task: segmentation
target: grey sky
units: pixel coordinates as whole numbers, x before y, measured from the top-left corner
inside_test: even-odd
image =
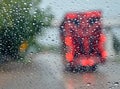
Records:
[[[63,15],[64,16],[65,13],[71,11],[78,11],[82,12],[80,11],[94,10],[99,9],[103,11],[103,15],[106,19],[106,17],[108,18],[118,16],[120,16],[120,0],[42,0],[41,7],[43,8],[47,8],[45,7],[50,6],[53,12],[53,15],[54,13],[56,17],[60,19]]]

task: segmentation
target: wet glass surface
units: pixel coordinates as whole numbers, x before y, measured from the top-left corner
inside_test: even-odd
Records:
[[[0,89],[119,89],[120,87],[120,45],[120,12],[119,7],[120,1],[118,0],[55,0],[34,0],[12,0],[8,1],[2,0],[0,2]]]

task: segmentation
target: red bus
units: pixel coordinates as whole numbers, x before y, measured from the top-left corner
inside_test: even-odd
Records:
[[[71,12],[66,14],[62,23],[60,26],[60,32],[62,44],[63,49],[62,53],[63,51],[65,58],[64,62],[67,70],[73,70],[71,71],[78,69],[83,71],[90,70],[95,71],[96,69],[96,65],[100,63],[104,63],[105,62],[107,57],[107,53],[105,49],[105,45],[106,37],[104,33],[103,32],[103,28],[101,19],[102,17],[102,12],[100,11],[88,11],[86,12],[79,12],[81,13],[75,12]]]

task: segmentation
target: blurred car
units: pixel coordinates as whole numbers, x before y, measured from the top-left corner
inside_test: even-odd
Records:
[[[105,45],[106,37],[104,33],[103,32],[103,28],[101,19],[102,17],[102,12],[98,10],[94,11],[80,12],[70,12],[66,14],[61,25],[60,26],[60,32],[62,44],[63,52],[65,56],[64,64],[65,63],[67,71],[68,70],[72,70],[72,71],[76,69],[83,70],[83,71],[90,70],[95,71],[96,69],[97,64],[101,63],[105,63],[107,57],[107,53],[105,49]]]

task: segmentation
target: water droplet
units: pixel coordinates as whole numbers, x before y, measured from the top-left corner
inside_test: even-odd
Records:
[[[25,6],[27,3],[24,3]]]
[[[109,87],[109,89],[112,89],[114,87]]]
[[[29,5],[32,6],[32,4]]]
[[[92,83],[87,83],[87,86],[90,86],[91,84]]]
[[[116,87],[119,83],[120,82],[114,82],[114,84]]]

